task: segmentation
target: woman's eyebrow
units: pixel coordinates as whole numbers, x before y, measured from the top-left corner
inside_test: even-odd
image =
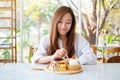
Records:
[[[67,19],[69,20],[65,20],[68,21],[72,21],[72,19]]]
[[[67,19],[69,20],[65,20],[68,21],[72,21],[72,19]],[[61,19],[58,21],[63,21],[65,19]]]

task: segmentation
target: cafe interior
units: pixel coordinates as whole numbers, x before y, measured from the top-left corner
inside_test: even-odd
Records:
[[[119,73],[120,75],[120,67],[119,69],[120,63],[120,10],[120,1],[118,0],[0,0],[0,80],[53,80],[57,80],[55,79],[62,80],[106,80],[120,80]],[[76,27],[75,32],[80,33],[89,43],[91,49],[94,53],[96,55],[97,61],[96,59],[96,64],[92,65],[82,65],[81,63],[81,69],[76,71],[66,70],[68,71],[50,71],[48,67],[45,67],[49,65],[47,64],[32,64],[31,59],[34,54],[38,49],[38,47],[42,38],[50,33],[52,20],[54,14],[57,9],[62,6],[66,6],[70,7],[73,11],[76,19]]]

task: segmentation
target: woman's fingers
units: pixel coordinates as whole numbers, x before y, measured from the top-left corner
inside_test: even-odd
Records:
[[[67,53],[67,51],[66,50],[62,48],[61,50],[60,48],[58,54],[62,57],[66,55]]]
[[[59,58],[64,57],[67,53],[67,51],[63,48],[61,49],[56,50],[55,54],[54,55],[55,59],[56,57]]]
[[[66,56],[67,52],[63,47],[62,49],[63,52]]]
[[[64,56],[68,53],[67,52],[65,49],[60,49],[60,54]]]

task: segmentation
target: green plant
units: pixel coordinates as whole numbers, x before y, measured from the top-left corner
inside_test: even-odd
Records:
[[[112,41],[113,42],[120,42],[120,34],[119,34],[115,36],[114,37]]]
[[[31,57],[34,55],[30,54],[28,56],[28,62],[31,63]]]
[[[11,59],[10,54],[10,52],[6,49],[5,49],[2,55],[4,55],[4,59]]]
[[[116,35],[112,35],[104,36],[104,41],[107,43],[105,44],[110,44],[115,42],[118,43],[120,42],[120,34]]]

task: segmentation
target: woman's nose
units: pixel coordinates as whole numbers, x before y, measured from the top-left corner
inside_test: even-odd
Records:
[[[64,28],[66,27],[66,24],[64,23],[62,23],[61,27]]]

